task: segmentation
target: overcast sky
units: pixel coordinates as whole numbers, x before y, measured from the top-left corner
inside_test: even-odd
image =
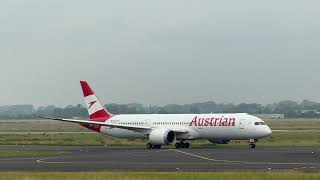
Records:
[[[163,0],[159,1],[145,0],[116,0],[112,1],[100,0],[1,0],[0,5],[0,78],[1,86],[0,105],[25,104],[43,105],[54,104],[59,106],[82,103],[82,94],[78,80],[88,80],[103,103],[128,103],[137,102],[149,105],[160,105],[174,103],[180,104],[205,101],[228,102],[240,103],[245,102],[270,103],[286,99],[298,101],[305,99],[320,101],[320,1],[280,0],[258,1],[254,0],[230,1],[196,0],[192,1],[182,0]]]

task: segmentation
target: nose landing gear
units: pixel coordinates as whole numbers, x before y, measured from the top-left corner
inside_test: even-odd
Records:
[[[249,144],[249,148],[255,148],[257,146],[254,144]]]
[[[253,148],[251,149],[256,148],[256,147],[255,143],[259,140],[255,139],[249,139],[249,148]]]

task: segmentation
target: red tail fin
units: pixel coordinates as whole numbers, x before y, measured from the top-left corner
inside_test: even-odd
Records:
[[[80,81],[84,97],[84,100],[86,104],[89,115],[89,119],[92,121],[104,122],[110,118],[111,116],[112,118],[112,114],[108,112],[100,102],[90,87],[86,81]]]

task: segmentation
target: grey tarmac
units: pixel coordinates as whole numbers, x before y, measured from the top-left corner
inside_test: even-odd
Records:
[[[179,149],[164,148],[159,150],[155,149],[149,150],[142,147],[135,148],[119,147],[110,147],[52,146],[0,146],[0,150],[56,150],[65,151],[69,153],[58,155],[24,156],[6,157],[0,156],[0,171],[237,171],[258,170],[262,171],[283,170],[291,170],[320,172],[320,148],[316,147],[303,147],[277,148],[257,147],[256,149],[242,148],[201,148]]]

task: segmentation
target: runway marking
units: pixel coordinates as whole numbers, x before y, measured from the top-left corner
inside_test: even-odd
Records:
[[[195,157],[202,159],[204,159],[210,161],[218,161],[215,159],[213,159],[201,156],[189,153],[175,149],[171,149],[172,151],[176,151],[176,152],[184,154]]]
[[[3,161],[8,161],[21,160],[33,160],[39,158],[37,157],[33,157],[31,158],[12,158],[0,159],[0,163],[3,163]]]
[[[56,162],[58,161],[51,162],[39,160],[37,160],[38,163],[49,164],[128,164],[145,165],[153,165],[156,163],[154,162],[128,162],[110,161],[101,161],[97,162],[79,161],[76,162],[72,161],[66,161]],[[223,164],[229,164],[227,163],[193,163],[189,162],[184,163],[174,162],[166,162],[160,163],[158,162],[155,164],[160,165],[196,165],[205,165],[216,164],[214,165]]]
[[[220,160],[206,157],[190,153],[175,149],[170,149],[173,151],[183,154],[187,155],[201,159],[207,160],[209,161],[218,162],[233,163],[250,164],[261,164],[278,165],[320,165],[320,163],[283,163],[267,162],[258,162],[242,161],[225,160]]]
[[[10,162],[1,162],[0,164],[18,164],[16,163],[23,164],[35,164],[35,162],[33,161],[29,162],[25,162],[25,161],[20,162],[16,161],[18,162],[14,162],[8,161]]]
[[[37,158],[37,162],[42,163],[49,163],[45,160],[62,159],[60,158],[69,159],[76,159],[80,157],[73,157],[75,156],[70,157],[71,154],[72,155],[79,154],[80,156],[84,154],[80,152],[73,153],[71,152],[68,157],[68,155],[67,155],[56,157],[50,157],[38,159]],[[157,152],[158,153],[163,152],[167,152],[171,150],[169,149],[164,149],[166,150],[149,151],[133,152],[135,153],[130,152],[130,151],[122,153],[116,153],[117,156],[128,155],[138,155],[142,154],[151,153]],[[111,154],[108,154],[104,155],[90,155],[84,156],[89,158],[90,157],[112,157],[115,155]],[[73,163],[77,163],[75,162],[70,162]],[[108,153],[107,151],[104,153]],[[88,163],[87,161],[86,163]]]
[[[245,161],[235,161],[225,160],[221,160],[209,158],[202,156],[190,153],[189,153],[175,149],[171,149],[172,151],[176,151],[176,152],[184,154],[198,158],[210,161],[218,162],[233,163],[248,163]]]

